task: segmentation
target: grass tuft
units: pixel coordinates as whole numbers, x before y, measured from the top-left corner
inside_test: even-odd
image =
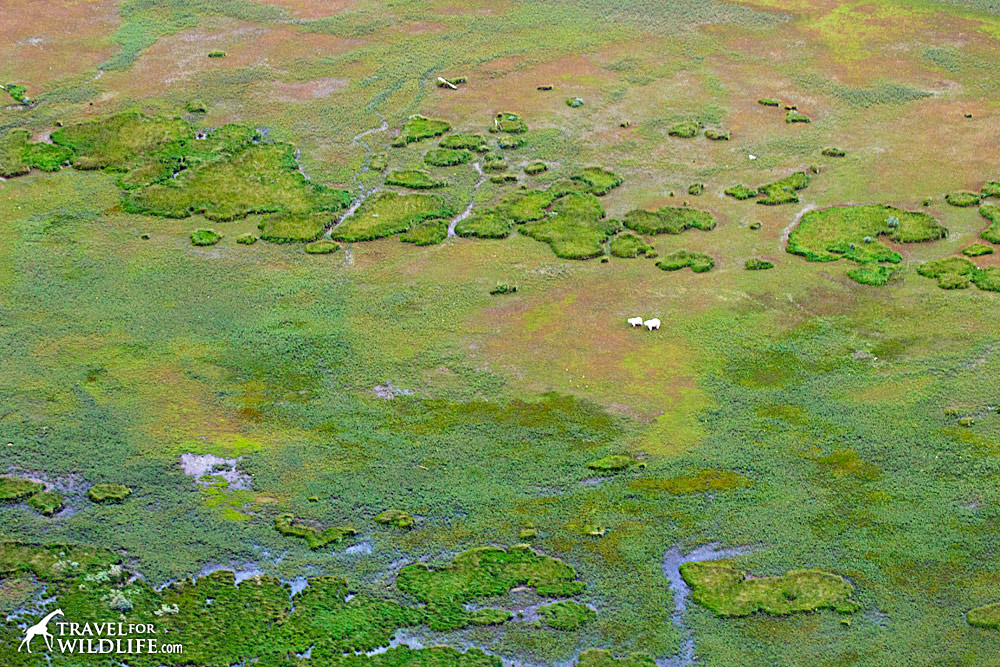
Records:
[[[714,267],[715,263],[713,258],[706,254],[683,250],[679,250],[663,257],[656,265],[662,270],[667,271],[675,271],[689,266],[694,273],[708,272]]]

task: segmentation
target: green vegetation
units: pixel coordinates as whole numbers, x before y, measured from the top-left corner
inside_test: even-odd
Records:
[[[780,107],[781,105],[780,100],[772,98],[762,98],[758,100],[758,104],[765,106],[772,107]]]
[[[400,528],[412,528],[415,524],[415,520],[413,516],[407,512],[396,509],[388,509],[375,516],[374,519],[376,522],[384,525],[393,526]]]
[[[698,273],[706,272],[710,270],[714,267],[715,263],[714,259],[706,254],[684,250],[680,250],[664,256],[657,264],[657,267],[666,271],[675,271],[689,266],[693,272]]]
[[[614,658],[611,652],[603,649],[587,649],[580,654],[575,667],[655,667],[655,661],[650,655],[635,653],[623,658]]]
[[[628,233],[624,233],[614,236],[609,244],[609,251],[614,256],[624,258],[634,258],[644,254],[654,248],[640,237],[634,234]]]
[[[420,246],[436,245],[442,242],[447,236],[449,221],[441,219],[427,219],[415,225],[401,235],[400,240],[404,242]]]
[[[979,193],[968,191],[960,190],[950,192],[945,195],[945,201],[949,204],[956,207],[969,207],[979,205],[981,197]]]
[[[519,228],[520,233],[540,241],[548,243],[557,256],[568,259],[589,259],[604,254],[604,244],[608,237],[620,230],[620,222],[604,219],[604,211],[596,197],[591,194],[572,193],[557,199],[552,208],[552,214],[544,219],[527,223]]]
[[[9,83],[3,87],[12,99],[20,103],[26,103],[28,99],[26,94],[28,89],[25,86],[13,83]]]
[[[513,225],[508,216],[494,209],[490,209],[474,213],[458,222],[455,228],[456,235],[463,237],[475,237],[487,239],[499,239],[507,237],[510,233]]]
[[[27,500],[27,504],[38,512],[46,516],[50,516],[62,510],[64,506],[63,499],[58,493],[50,491],[42,491],[33,495]]]
[[[966,613],[966,620],[968,624],[977,627],[1000,629],[1000,604],[992,604],[972,609]]]
[[[500,184],[506,184],[513,183],[518,181],[518,177],[514,174],[508,173],[502,173],[500,174],[494,174],[489,177],[490,182]]]
[[[695,196],[701,195],[704,190],[705,186],[703,183],[693,183],[688,188],[688,194]]]
[[[329,239],[321,239],[305,244],[304,251],[308,254],[331,254],[336,252],[340,247],[338,243]]]
[[[572,108],[576,108],[580,107],[584,105],[584,99],[577,97],[572,97],[565,100],[566,105]]]
[[[729,141],[731,138],[731,132],[712,128],[706,128],[704,133],[706,138],[713,141]]]
[[[774,268],[774,263],[769,261],[758,258],[752,258],[745,261],[745,269],[754,271],[761,270],[766,270]]]
[[[478,152],[486,152],[488,149],[487,139],[482,135],[478,134],[452,134],[441,139],[439,146],[444,149],[461,150],[466,150]]]
[[[681,575],[692,588],[692,600],[722,617],[747,616],[760,612],[772,615],[779,615],[823,609],[833,609],[840,613],[855,613],[861,606],[852,599],[854,587],[838,575],[818,570],[793,570],[780,577],[747,578],[746,572],[720,562],[690,562],[680,565]]]
[[[822,150],[822,155],[828,157],[845,157],[847,152],[842,149],[835,147],[827,147]]]
[[[44,484],[27,479],[9,476],[0,476],[0,502],[19,502],[27,499],[33,495],[44,490]]]
[[[524,166],[523,170],[526,174],[531,176],[540,174],[547,171],[548,167],[546,163],[539,161],[535,161]]]
[[[855,282],[871,286],[881,286],[887,284],[896,273],[893,269],[878,264],[874,262],[868,262],[847,271],[847,276]]]
[[[668,135],[681,138],[694,138],[701,130],[701,126],[699,123],[691,121],[686,121],[674,124],[668,128]]]
[[[895,263],[900,262],[900,255],[875,239],[883,235],[896,242],[907,243],[937,240],[947,236],[947,230],[931,216],[925,213],[906,211],[883,205],[856,205],[836,207],[807,212],[789,236],[787,252],[803,256],[809,261],[835,261],[842,257],[862,263],[885,261]]]
[[[668,479],[641,479],[630,482],[630,488],[638,490],[658,492],[664,491],[671,494],[678,495],[705,492],[725,491],[737,488],[747,487],[751,485],[750,479],[739,473],[709,469],[698,471],[694,476],[681,476]]]
[[[517,292],[517,286],[505,283],[499,283],[489,291],[490,295],[503,295],[515,293]],[[524,531],[522,531],[522,539],[525,539],[523,535]]]
[[[488,129],[492,133],[498,133],[503,132],[515,134],[526,132],[528,128],[526,123],[516,114],[509,112],[504,112],[496,114],[492,126]]]
[[[554,198],[551,193],[543,190],[528,190],[513,193],[504,198],[496,210],[515,223],[522,223],[544,219],[547,215],[546,209],[553,204]]]
[[[441,167],[454,166],[467,163],[472,159],[473,155],[469,150],[459,149],[438,149],[429,149],[424,156],[424,162],[429,165]]]
[[[756,203],[766,205],[777,205],[789,203],[796,203],[800,200],[795,192],[809,186],[810,178],[806,172],[800,171],[774,182],[758,187],[759,198]]]
[[[332,236],[335,240],[354,242],[371,240],[387,237],[406,231],[423,220],[431,218],[451,218],[452,212],[441,196],[432,194],[402,194],[390,191],[381,191],[365,200],[355,212],[333,229]]]
[[[787,123],[810,123],[811,121],[810,117],[804,114],[799,113],[797,110],[792,109],[786,114],[785,121]]]
[[[385,181],[386,185],[404,187],[412,189],[431,189],[438,188],[448,185],[446,181],[434,178],[427,170],[392,170],[387,175]]]
[[[305,539],[311,549],[318,549],[333,543],[339,543],[346,539],[357,534],[353,528],[344,526],[322,529],[312,525],[302,523],[290,514],[284,514],[277,517],[274,521],[275,529],[283,535]]]
[[[597,617],[597,613],[586,605],[571,601],[562,601],[543,606],[538,609],[539,616],[544,624],[559,630],[574,630]]]
[[[252,233],[244,233],[239,236],[235,239],[236,243],[243,245],[252,245],[258,241],[258,237]]]
[[[502,135],[497,141],[498,148],[511,150],[520,148],[525,145],[526,141],[522,136]]]
[[[222,239],[222,235],[211,229],[197,229],[190,234],[191,243],[196,246],[211,246],[216,244]]]
[[[586,184],[593,195],[600,196],[605,195],[615,188],[622,184],[622,179],[609,170],[598,167],[588,167],[572,175],[572,180],[578,181]]]
[[[970,260],[959,257],[949,257],[923,263],[917,269],[919,274],[923,276],[937,279],[939,287],[943,289],[964,289],[970,286],[972,276],[976,269],[976,265]]]
[[[483,164],[483,169],[486,171],[501,171],[506,170],[507,166],[506,159],[502,154],[492,153],[485,156]]]
[[[1000,197],[1000,181],[986,181],[982,187],[980,193],[982,197]]]
[[[57,171],[70,160],[72,152],[61,146],[42,142],[34,143],[30,142],[30,132],[19,129],[13,129],[0,136],[0,177],[8,178],[27,174],[32,167],[49,172]]]
[[[975,257],[993,254],[994,250],[991,246],[980,243],[973,243],[962,250],[962,254],[963,254],[969,257]]]
[[[979,212],[981,216],[987,219],[990,223],[989,227],[980,234],[981,238],[995,244],[1000,244],[1000,207],[992,204],[985,204],[979,207]]]
[[[515,545],[506,550],[493,547],[481,547],[464,552],[455,557],[450,564],[434,567],[419,563],[404,567],[398,574],[396,584],[399,590],[426,604],[427,623],[432,630],[454,630],[469,624],[473,613],[464,608],[465,603],[506,593],[516,586],[534,587],[539,595],[548,596],[575,595],[583,590],[584,584],[576,579],[576,572],[562,561],[535,552],[526,545]]]
[[[91,501],[98,503],[121,503],[133,492],[129,487],[121,484],[111,483],[99,483],[91,486],[87,494]]]
[[[626,213],[623,223],[625,227],[639,233],[652,235],[661,234],[679,234],[688,229],[699,229],[705,231],[709,231],[715,228],[717,222],[714,216],[708,211],[685,207],[664,207],[655,211],[633,210]]]
[[[268,216],[259,224],[260,238],[266,241],[278,243],[308,242],[318,239],[333,222],[334,218],[329,214],[303,214],[281,213]]]
[[[221,50],[215,50],[208,53],[208,58],[221,58],[226,57],[227,53]]]
[[[727,188],[724,192],[725,195],[732,197],[738,200],[746,200],[757,196],[757,191],[754,189],[744,185],[740,184]]]
[[[601,472],[612,472],[624,470],[629,468],[638,462],[632,456],[614,454],[589,462],[586,466],[593,470]]]
[[[185,104],[185,108],[187,112],[192,113],[208,113],[208,107],[205,103],[200,100],[191,100]]]
[[[392,146],[399,147],[428,138],[439,136],[450,130],[451,126],[447,121],[430,119],[418,114],[412,116],[406,120],[397,136],[392,142]]]

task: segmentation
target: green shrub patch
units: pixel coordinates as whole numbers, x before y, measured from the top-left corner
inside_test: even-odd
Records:
[[[1000,603],[975,608],[966,613],[966,620],[969,625],[986,628],[1000,629]]]
[[[433,189],[442,187],[448,184],[446,181],[434,178],[427,170],[392,170],[387,175],[385,181],[386,185],[404,187],[411,189]]]
[[[507,164],[506,159],[502,154],[492,153],[485,156],[483,164],[483,169],[486,171],[502,171],[507,169]]]
[[[226,57],[227,53],[221,50],[216,50],[208,53],[208,58],[221,58]]]
[[[634,234],[628,233],[623,233],[613,237],[609,244],[609,251],[614,256],[624,258],[634,258],[644,254],[654,248],[640,237]]]
[[[963,254],[969,257],[975,257],[993,254],[994,250],[991,246],[980,243],[973,243],[962,250],[962,254]]]
[[[604,649],[588,649],[580,653],[575,667],[656,667],[656,663],[653,657],[646,654],[634,653],[622,658],[615,658],[611,652]]]
[[[668,128],[668,135],[681,138],[694,138],[701,130],[701,124],[693,121],[678,122]]]
[[[971,284],[971,278],[977,267],[972,261],[961,257],[948,257],[927,262],[919,266],[917,270],[919,275],[937,279],[939,287],[946,289],[965,289]]]
[[[27,93],[27,89],[25,86],[13,83],[8,83],[3,87],[11,98],[17,102],[22,104],[28,102]]]
[[[982,197],[1000,197],[1000,181],[987,181],[982,187],[980,193]]]
[[[772,615],[783,615],[798,612],[809,612],[821,609],[832,609],[840,613],[854,613],[860,609],[859,603],[851,599],[854,594],[853,586],[838,575],[818,570],[793,570],[782,576],[747,578],[747,573],[729,565],[717,562],[691,562],[680,565],[681,576],[692,587],[692,600],[722,617],[748,616],[760,612]]]
[[[526,545],[517,545],[505,550],[493,547],[481,547],[464,552],[455,557],[450,564],[434,567],[418,563],[401,568],[396,583],[399,590],[425,603],[427,624],[434,631],[445,631],[457,629],[469,624],[472,612],[466,610],[465,604],[480,598],[486,598],[504,594],[516,586],[534,587],[540,596],[565,596],[579,594],[586,586],[576,579],[576,573],[569,565],[557,559],[536,553]]]
[[[355,212],[333,229],[332,236],[336,240],[352,242],[373,240],[401,233],[423,220],[431,218],[449,218],[454,214],[441,196],[433,194],[420,194],[416,193],[402,194],[391,191],[380,191],[363,202]]]
[[[787,123],[810,123],[811,121],[810,117],[804,114],[799,113],[797,110],[793,109],[786,114],[785,121]]]
[[[400,147],[428,138],[439,136],[450,130],[451,126],[447,121],[430,119],[418,114],[412,116],[405,121],[398,136],[392,142],[393,146]]]
[[[216,244],[221,240],[222,236],[212,229],[199,229],[194,231],[190,235],[191,243],[196,246],[211,246]]]
[[[444,149],[438,148],[429,150],[424,156],[424,161],[427,165],[442,167],[454,166],[467,163],[474,157],[470,151],[463,149]]]
[[[490,295],[503,295],[515,293],[517,292],[517,286],[506,283],[499,283],[489,291]],[[522,539],[526,539],[524,537],[524,531],[522,531]]]
[[[492,174],[489,179],[491,183],[502,184],[507,184],[517,182],[518,178],[515,174],[507,173]]]
[[[773,262],[757,258],[752,258],[745,261],[745,269],[753,271],[764,270],[768,270],[774,268]]]
[[[828,157],[845,157],[847,152],[839,148],[833,147],[827,147],[822,150],[822,155]]]
[[[614,472],[627,469],[639,462],[631,456],[615,454],[606,456],[602,458],[592,461],[587,464],[587,468],[600,472]]]
[[[492,133],[499,133],[503,132],[517,134],[526,132],[528,128],[525,122],[516,114],[509,112],[496,113],[492,126],[488,129]]]
[[[0,136],[0,177],[9,178],[27,174],[32,167],[49,172],[57,171],[71,159],[73,152],[62,146],[41,142],[33,143],[29,141],[31,135],[27,130],[19,129],[13,129]]]
[[[781,105],[780,100],[772,98],[762,98],[758,100],[758,104],[765,106],[772,107],[780,107]]]
[[[673,271],[689,267],[696,273],[706,272],[710,270],[714,267],[715,263],[713,258],[706,254],[684,250],[680,250],[665,256],[656,264],[658,268],[667,271]]]
[[[746,200],[757,196],[757,191],[747,186],[740,184],[727,188],[724,192],[725,195],[732,197],[738,200]]]
[[[390,509],[382,512],[373,518],[376,522],[385,525],[394,526],[400,528],[410,528],[415,525],[415,520],[413,516],[407,512],[396,509]]]
[[[625,216],[623,223],[625,227],[639,233],[652,235],[661,234],[678,234],[688,229],[699,229],[705,231],[709,231],[715,228],[717,222],[713,215],[707,211],[685,207],[663,207],[655,211],[649,211],[640,209],[629,211]]]
[[[513,193],[504,198],[497,209],[512,221],[519,224],[542,219],[547,216],[546,209],[553,204],[554,198],[552,194],[544,190],[528,190]]]
[[[44,490],[44,484],[23,478],[10,476],[0,476],[0,502],[20,502]]]
[[[704,134],[707,139],[715,141],[729,141],[731,137],[731,132],[712,128],[707,128]]]
[[[349,537],[353,537],[357,532],[351,527],[329,527],[323,530],[308,524],[302,523],[289,514],[282,514],[275,519],[275,528],[283,535],[305,539],[311,549],[318,549],[332,543],[338,543]]]
[[[873,262],[868,262],[847,271],[847,276],[856,283],[872,286],[881,286],[887,284],[891,278],[895,275],[895,271],[889,267],[883,266]]]
[[[28,499],[27,504],[42,515],[50,516],[58,512],[63,509],[64,505],[62,497],[57,493],[50,491],[42,491],[35,494]]]
[[[555,629],[568,631],[575,630],[597,616],[596,612],[586,605],[573,601],[562,601],[539,607],[538,614],[544,624]]]
[[[455,228],[456,235],[463,237],[474,237],[486,239],[499,239],[507,237],[511,233],[512,225],[509,217],[492,208],[484,211],[477,212],[458,222]]]
[[[314,255],[321,254],[331,254],[339,250],[339,244],[333,240],[327,239],[321,239],[305,244],[304,249],[305,253]]]
[[[857,205],[835,207],[807,212],[789,236],[787,252],[803,256],[809,261],[835,261],[842,257],[863,263],[877,261],[900,262],[900,256],[877,240],[879,236],[885,236],[894,241],[904,243],[938,240],[947,236],[947,231],[934,217],[922,212],[911,212],[884,205]]]
[[[555,199],[571,193],[582,193],[589,192],[590,186],[585,182],[581,180],[560,179],[551,183],[547,190]]]
[[[985,204],[979,207],[979,214],[991,223],[987,229],[980,233],[981,238],[995,244],[1000,244],[1000,207],[992,204]]]
[[[429,219],[416,224],[400,236],[401,241],[420,246],[426,246],[440,244],[447,236],[449,221],[440,219]]]
[[[268,216],[258,225],[261,231],[260,238],[266,241],[277,243],[307,242],[318,239],[333,222],[334,218],[330,214],[288,213],[281,213]]]
[[[949,204],[956,207],[969,207],[979,205],[981,198],[979,193],[961,190],[949,192],[945,196],[945,201]]]
[[[119,503],[124,501],[133,491],[127,486],[113,483],[99,483],[91,486],[87,494],[91,501],[99,503]]]
[[[251,233],[244,233],[239,236],[235,239],[236,243],[243,245],[252,245],[257,242],[258,238],[257,236]]]
[[[488,149],[487,140],[483,135],[475,134],[452,134],[441,139],[438,145],[442,148],[457,150],[466,150],[478,152],[486,152]]]
[[[497,146],[501,149],[515,150],[522,147],[526,144],[526,140],[520,136],[502,135],[497,141]]]
[[[795,203],[799,201],[796,192],[805,188],[809,185],[810,177],[805,171],[799,171],[775,182],[757,187],[760,197],[756,203],[765,205],[777,205],[789,203]]]
[[[604,212],[596,196],[590,194],[572,193],[557,199],[553,206],[551,215],[541,220],[526,223],[518,229],[521,233],[537,240],[548,243],[557,256],[569,259],[588,259],[604,254],[604,244],[608,237],[620,230],[620,222],[604,219]]]
[[[986,291],[1000,291],[1000,267],[993,266],[974,271],[971,278],[973,283],[980,289]]]
[[[702,183],[694,183],[689,186],[687,191],[689,195],[696,196],[700,195],[704,191],[705,185]]]
[[[540,174],[547,171],[548,167],[546,163],[540,161],[536,161],[524,166],[523,170],[526,174],[531,176]]]
[[[74,154],[73,165],[81,169],[100,169],[107,168],[124,170],[134,166],[140,157],[145,156],[160,148],[184,146],[195,140],[195,131],[185,120],[177,119],[149,118],[137,112],[127,112],[57,129],[51,135],[52,141],[71,150]]]

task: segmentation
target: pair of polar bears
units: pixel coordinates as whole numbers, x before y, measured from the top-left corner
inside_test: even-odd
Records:
[[[626,320],[632,327],[645,326],[651,331],[660,328],[660,320],[656,318],[644,321],[641,317],[633,317]]]

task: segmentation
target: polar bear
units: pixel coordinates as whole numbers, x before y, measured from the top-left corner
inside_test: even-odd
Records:
[[[640,317],[631,317],[627,321],[633,328],[638,327],[643,325],[643,319]]]
[[[642,324],[646,326],[649,331],[656,329],[659,330],[661,322],[658,318],[654,318],[649,320],[644,321]]]

